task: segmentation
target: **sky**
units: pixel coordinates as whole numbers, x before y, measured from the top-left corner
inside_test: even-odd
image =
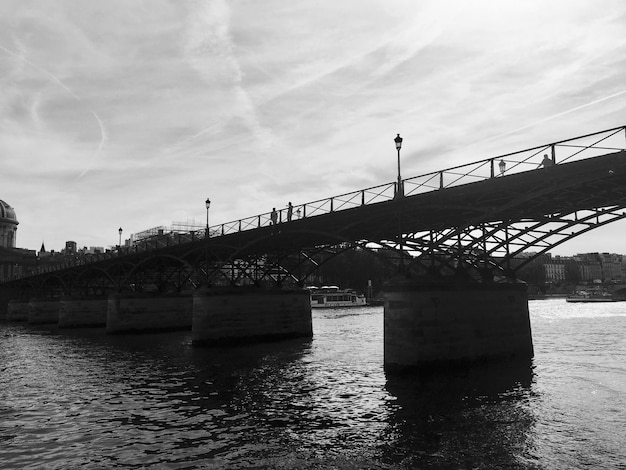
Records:
[[[393,140],[398,132],[403,136],[402,175],[408,177],[626,124],[626,3],[621,0],[471,0],[106,0],[0,0],[0,198],[15,208],[18,220],[17,247],[61,250],[69,239],[81,246],[114,246],[123,227],[123,236],[174,222],[206,223],[205,199],[210,198],[210,225],[227,222],[281,208],[396,180],[397,156]],[[626,254],[626,220],[590,232],[555,249],[553,254],[605,251]]]

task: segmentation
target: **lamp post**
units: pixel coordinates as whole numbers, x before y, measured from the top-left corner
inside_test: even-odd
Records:
[[[118,231],[119,235],[119,247],[121,247],[121,240],[123,229],[120,227]]]
[[[209,210],[211,202],[209,198],[207,198],[205,202],[206,210],[206,236],[208,239],[209,235]]]
[[[505,164],[504,160],[500,160],[499,165],[499,169],[502,177],[506,169],[506,162]]]
[[[397,183],[396,198],[403,198],[404,196],[403,186],[401,177],[400,162],[400,151],[402,144],[403,140],[398,133],[394,140],[397,151],[397,162],[398,168]],[[399,204],[398,209],[398,242],[400,250],[400,263],[399,270],[400,274],[404,274],[404,254],[402,240],[402,205],[404,204]]]
[[[205,244],[205,254],[206,274],[206,278],[207,288],[209,285],[209,277],[208,254],[208,242],[210,234],[209,229],[209,210],[211,202],[208,197],[205,202],[206,212],[206,237],[207,242]]]
[[[403,140],[398,133],[394,140],[397,151],[397,163],[398,171],[397,180],[397,184],[396,197],[403,197],[404,195],[403,187],[401,178],[400,161],[400,152]]]

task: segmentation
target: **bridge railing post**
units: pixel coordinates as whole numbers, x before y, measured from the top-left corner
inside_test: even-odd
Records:
[[[334,210],[334,198],[331,197],[330,200],[330,212],[333,212]]]
[[[490,159],[490,177],[493,178],[495,177],[494,163],[495,159]]]
[[[556,144],[552,144],[550,145],[551,149],[551,156],[553,164],[556,164]]]
[[[361,205],[365,205],[365,192],[363,189],[361,192]]]
[[[444,187],[444,173],[442,170],[439,174],[439,189],[443,189]]]

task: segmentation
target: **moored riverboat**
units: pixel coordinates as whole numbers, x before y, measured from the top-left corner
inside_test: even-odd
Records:
[[[616,301],[610,293],[606,292],[597,292],[579,291],[574,294],[570,295],[566,297],[566,301],[572,303],[585,303],[608,302],[612,302]]]
[[[307,288],[311,291],[311,308],[338,308],[351,307],[366,306],[367,302],[365,296],[351,289],[342,289],[337,286],[324,286],[320,287],[311,287]]]

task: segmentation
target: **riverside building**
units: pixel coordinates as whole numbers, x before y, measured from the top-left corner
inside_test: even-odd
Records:
[[[0,199],[0,282],[11,279],[16,276],[27,274],[36,266],[37,260],[35,251],[26,249],[16,248],[16,235],[18,223],[15,211],[9,204]]]

